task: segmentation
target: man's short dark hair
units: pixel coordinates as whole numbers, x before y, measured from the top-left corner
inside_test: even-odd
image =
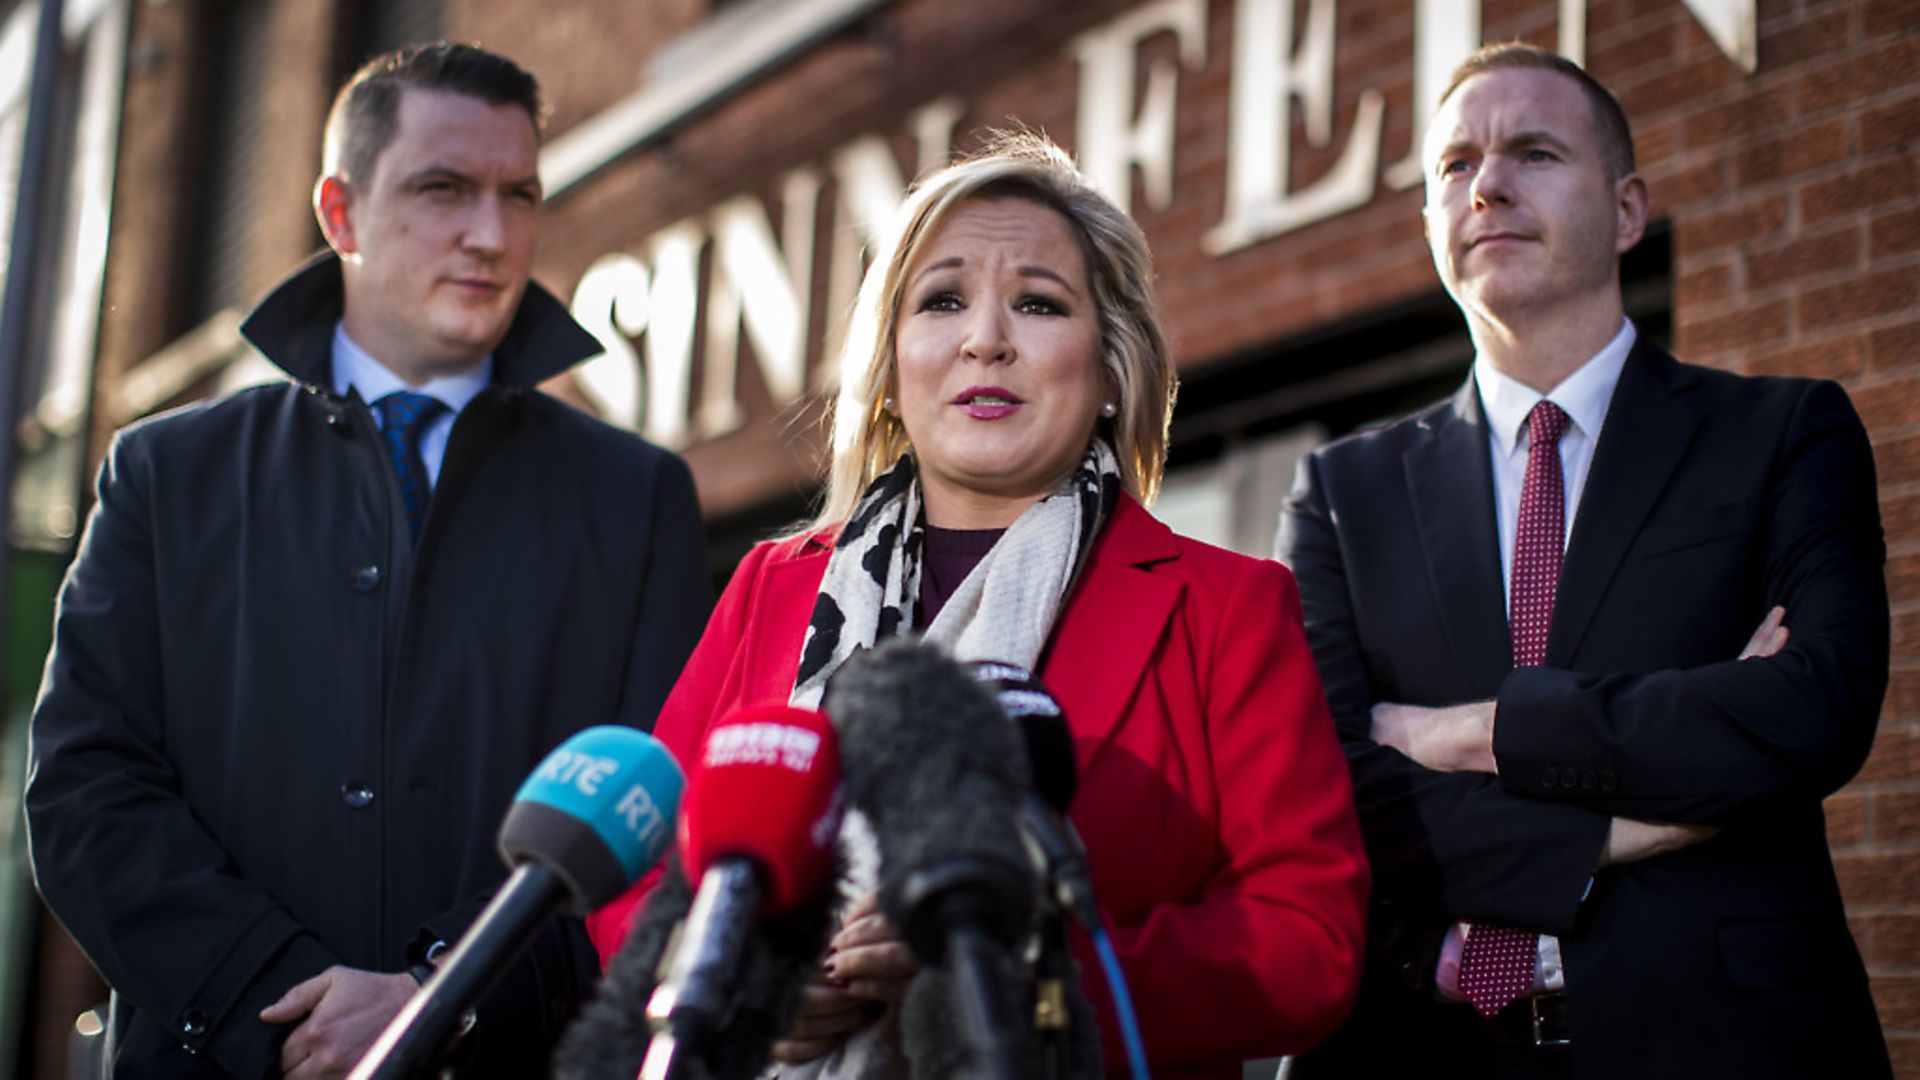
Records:
[[[413,45],[374,58],[358,69],[336,95],[327,119],[322,175],[338,176],[363,184],[369,181],[381,152],[391,143],[397,130],[399,103],[405,88],[457,93],[497,106],[517,106],[526,112],[538,137],[544,123],[544,108],[537,79],[513,61],[474,46],[447,42]]]
[[[1632,134],[1626,114],[1614,95],[1577,64],[1561,55],[1520,42],[1508,42],[1484,46],[1455,68],[1436,106],[1443,104],[1469,78],[1495,70],[1532,68],[1558,73],[1574,81],[1587,96],[1606,162],[1613,179],[1617,180],[1635,171],[1635,164]]]

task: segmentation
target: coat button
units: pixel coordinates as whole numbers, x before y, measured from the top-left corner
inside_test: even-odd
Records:
[[[1607,792],[1613,792],[1617,787],[1617,779],[1616,774],[1611,771],[1602,771],[1599,776],[1598,780],[1601,790]]]
[[[350,437],[352,433],[352,428],[345,413],[338,410],[328,412],[326,422],[330,430],[340,437]]]
[[[370,805],[376,794],[365,782],[358,780],[352,780],[342,787],[342,802],[351,809],[363,809]]]
[[[1559,780],[1559,772],[1556,767],[1549,765],[1545,767],[1542,777],[1542,783],[1544,787],[1549,788],[1555,787]]]
[[[206,1034],[208,1025],[204,1013],[196,1009],[190,1009],[182,1014],[180,1020],[180,1029],[183,1034],[191,1038],[197,1038]]]
[[[1409,961],[1402,964],[1400,971],[1401,982],[1408,990],[1419,990],[1424,988],[1426,984],[1426,976],[1419,963]]]
[[[1573,789],[1579,785],[1579,773],[1577,769],[1569,767],[1562,771],[1560,781],[1562,787],[1566,789]]]
[[[1581,773],[1580,778],[1580,785],[1583,790],[1593,790],[1597,785],[1598,779],[1595,773],[1589,769]]]
[[[370,592],[378,588],[381,580],[381,572],[378,565],[368,565],[356,569],[351,576],[350,580],[351,586],[355,591]]]

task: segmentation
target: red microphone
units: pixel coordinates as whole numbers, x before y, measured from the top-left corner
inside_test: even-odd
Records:
[[[677,1056],[689,1052],[704,1055],[731,1008],[749,939],[759,921],[789,913],[828,884],[843,811],[838,747],[834,730],[823,714],[781,704],[748,708],[711,727],[691,767],[681,806],[679,837],[681,856],[689,879],[700,882],[663,980],[648,1001],[647,1014],[656,1032],[640,1074],[647,1077],[672,1077]]]

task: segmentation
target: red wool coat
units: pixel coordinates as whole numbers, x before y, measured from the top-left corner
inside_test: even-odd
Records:
[[[1070,814],[1088,849],[1094,883],[1129,985],[1156,1075],[1238,1076],[1240,1059],[1307,1049],[1345,1018],[1359,981],[1368,878],[1347,769],[1304,637],[1296,587],[1289,570],[1180,537],[1125,497],[1091,550],[1090,563],[1061,615],[1039,675],[1060,700],[1076,740],[1079,786]],[[691,760],[709,723],[749,704],[785,701],[792,687],[806,625],[831,551],[827,538],[813,536],[760,545],[742,562],[659,718],[655,733],[682,761]],[[1083,946],[1083,981],[1100,1015],[1108,1065],[1118,1071],[1126,1063],[1100,969]],[[588,922],[604,960],[616,948],[651,878]]]

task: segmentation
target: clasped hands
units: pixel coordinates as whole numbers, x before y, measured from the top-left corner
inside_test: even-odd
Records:
[[[831,940],[820,973],[802,988],[794,1019],[785,1037],[773,1043],[773,1058],[786,1063],[800,1063],[826,1054],[846,1036],[879,1018],[890,1004],[901,1000],[913,975],[919,971],[919,961],[878,908],[877,892],[866,893],[844,915],[841,927]]]

